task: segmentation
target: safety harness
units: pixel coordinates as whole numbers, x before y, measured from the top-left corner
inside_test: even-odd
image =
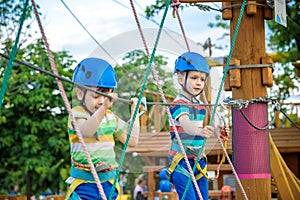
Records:
[[[86,166],[87,165],[82,166],[82,164],[78,165],[77,166],[75,161],[71,158],[71,160],[75,166],[71,168],[71,175],[66,181],[69,185],[70,183],[69,189],[66,195],[65,200],[68,200],[72,194],[79,185],[83,183],[94,183],[95,180],[93,176]],[[103,182],[109,181],[112,185],[113,184],[115,175],[116,175],[116,169],[114,169],[108,165],[104,163],[100,163],[102,164],[96,165],[96,168],[99,179]],[[120,187],[117,184],[116,188],[119,194],[120,194]],[[120,195],[119,195],[118,195],[117,200],[121,199],[120,198]]]
[[[188,171],[178,164],[184,157],[184,155],[181,151],[180,147],[175,137],[172,141],[171,150],[177,153],[176,154],[173,158],[172,162],[168,168],[167,167],[167,172],[169,176],[175,171],[185,175],[185,176],[190,177],[190,175]],[[191,141],[193,142],[187,142],[183,140],[182,142],[184,145],[185,153],[186,153],[188,157],[192,158],[195,160],[199,151],[203,146],[202,141],[196,140]],[[207,165],[203,168],[202,169],[199,163],[199,161],[196,165],[197,169],[200,173],[196,176],[195,175],[196,180],[197,180],[204,176],[205,178],[209,179],[209,178],[206,173],[207,173]],[[203,152],[203,158],[207,161],[206,155]]]
[[[175,171],[180,173],[188,177],[190,177],[191,176],[188,171],[178,164],[181,160],[182,159],[184,158],[184,154],[180,152],[178,152],[174,157],[171,164],[167,170],[168,174],[169,172],[169,177],[171,177],[170,175]],[[200,173],[196,176],[195,177],[196,180],[198,180],[204,176],[205,178],[209,179],[209,178],[206,173],[207,173],[207,165],[202,169],[199,163],[197,163],[196,166],[197,169]],[[203,158],[206,160],[207,160],[206,156],[204,154]],[[196,157],[193,158],[196,159]]]

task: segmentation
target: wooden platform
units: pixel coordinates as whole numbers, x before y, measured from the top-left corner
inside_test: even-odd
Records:
[[[209,190],[209,198],[215,200],[227,199],[228,200],[234,199],[235,193],[233,192],[227,193],[229,192],[223,192],[223,194],[221,190]],[[157,196],[160,200],[163,199],[174,200],[178,200],[178,196],[176,192],[155,192],[154,194],[156,198]],[[147,197],[148,195],[146,194],[145,196]]]
[[[65,196],[63,195],[50,195],[46,197],[46,200],[64,200]]]
[[[156,134],[146,133],[141,133],[139,143],[135,148],[130,147],[126,150],[129,152],[136,152],[141,153],[142,156],[149,156],[158,157],[167,156],[170,148],[171,142],[169,132],[161,132]],[[281,153],[287,153],[300,152],[300,130],[295,128],[279,128],[275,129],[271,129],[271,135],[273,139],[276,146]],[[216,139],[208,139],[206,143],[206,149],[209,150],[208,155],[218,155],[222,150],[220,145]],[[230,136],[227,147],[227,151],[230,155],[232,152],[232,139]]]
[[[271,135],[276,146],[280,153],[295,153],[300,152],[300,130],[295,128],[279,128],[275,129],[272,129],[271,131]]]
[[[0,195],[0,200],[27,200],[27,196],[25,195]]]

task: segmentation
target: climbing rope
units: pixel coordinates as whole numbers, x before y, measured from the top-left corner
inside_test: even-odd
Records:
[[[292,124],[298,129],[300,129],[300,126],[298,125],[294,122],[292,120],[281,108],[280,111]]]
[[[82,135],[78,127],[69,102],[66,94],[64,88],[60,79],[56,79],[58,86],[59,89],[65,105],[69,114],[72,124],[76,132],[80,142],[81,143],[86,157],[90,166],[90,169],[92,174],[94,178],[100,194],[103,200],[107,200],[97,173],[90,156],[88,152],[87,147],[85,143]],[[52,70],[53,70],[54,74],[58,75],[58,71],[54,61],[54,58],[52,53],[49,47],[49,45],[43,29],[37,8],[34,0],[31,0],[34,10],[34,11],[39,27],[46,49]]]
[[[183,26],[183,24],[180,17],[178,10],[178,9],[180,6],[180,1],[178,0],[172,0],[172,4],[171,5],[173,8],[173,18],[176,18],[176,15],[182,32],[182,34],[184,38],[186,45],[188,51],[190,52],[190,49],[187,39]]]
[[[116,173],[116,177],[118,177],[120,173],[126,152],[126,151],[130,137],[133,127],[134,122],[138,112],[141,101],[146,85],[147,80],[150,73],[150,71],[154,58],[158,44],[165,20],[167,12],[168,12],[168,8],[170,4],[170,0],[168,0],[166,3],[165,11],[164,12],[159,29],[157,35],[154,46],[145,74],[142,87],[139,95],[137,104],[132,118],[132,122],[130,124],[128,133],[125,144],[124,143],[124,148],[121,155],[120,160],[119,166]],[[111,200],[113,195],[113,190],[115,187],[117,181],[116,178],[114,180],[114,182],[109,196],[109,200]]]
[[[243,0],[243,1],[238,19],[235,31],[233,37],[229,54],[223,74],[222,81],[221,81],[218,93],[216,100],[217,105],[218,104],[221,94],[221,90],[223,87],[228,69],[228,68],[232,54],[239,29],[242,18],[244,11],[245,6],[246,4],[246,0]],[[227,159],[233,170],[234,175],[238,184],[241,189],[243,195],[246,200],[248,199],[246,195],[246,193],[243,187],[235,170],[234,171],[234,167],[231,162],[228,155],[226,155]],[[213,121],[214,117],[216,113],[216,106],[215,104],[212,114],[212,116],[210,120],[209,125],[211,125]],[[190,179],[189,179],[182,199],[184,199],[186,195],[187,191],[188,188],[190,183]],[[196,163],[200,159],[203,149],[200,149],[196,159]],[[206,139],[204,139],[203,147],[206,143]],[[224,150],[224,147],[221,142],[222,149]],[[196,168],[196,164],[193,169],[194,172]]]
[[[250,121],[250,119],[246,116],[245,112],[241,109],[240,111],[242,115],[249,124],[254,128],[258,130],[265,130],[269,129],[269,124],[268,123],[263,127],[259,127],[255,125],[254,124],[254,123]]]
[[[209,179],[212,180],[217,180],[219,176],[219,173],[221,165],[225,162],[225,158],[224,155],[227,154],[226,148],[227,146],[227,141],[222,141],[220,137],[219,136],[216,131],[215,132],[214,130],[215,136],[220,144],[221,144],[221,148],[223,144],[224,146],[224,148],[222,148],[223,152],[223,156],[218,166],[216,172],[217,170],[217,173],[215,177]],[[208,103],[205,92],[203,91],[204,92],[200,94],[202,94],[203,100],[205,104]],[[211,111],[210,107],[206,106],[208,111],[209,116],[211,117]],[[223,124],[225,128],[226,126],[226,125],[225,121],[223,117],[221,117],[221,120],[223,120]]]
[[[20,25],[17,34],[15,42],[10,55],[6,71],[5,70],[4,78],[2,83],[2,87],[0,93],[0,112],[1,112],[5,94],[7,89],[9,80],[12,70],[13,63],[17,53],[18,49],[18,44],[22,28],[24,22],[26,17],[27,8],[28,4],[29,1],[27,0],[24,2],[24,6],[23,11],[20,20]]]

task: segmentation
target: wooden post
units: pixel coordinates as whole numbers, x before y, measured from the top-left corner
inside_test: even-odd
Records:
[[[155,198],[156,185],[156,181],[157,173],[165,166],[146,166],[142,168],[145,173],[147,173],[147,179],[148,185],[147,183],[148,188],[147,199],[150,200],[154,200]]]
[[[248,174],[244,166],[238,165],[236,169],[244,189],[249,199],[271,199],[271,187],[270,178],[266,175],[270,175],[269,164],[265,162],[261,163],[259,159],[255,163],[255,156],[264,155],[269,156],[269,150],[268,145],[264,144],[264,146],[254,150],[257,145],[257,140],[263,139],[262,140],[267,141],[268,135],[267,131],[258,131],[251,126],[245,121],[243,121],[245,126],[242,129],[237,122],[240,119],[235,119],[233,114],[233,124],[234,138],[240,135],[239,140],[239,144],[246,144],[248,149],[235,148],[233,152],[233,156],[235,159],[235,164],[240,163],[238,159],[245,157],[251,157],[243,164],[254,167],[249,167]],[[264,9],[256,9],[252,6],[248,6],[248,12],[243,12],[243,17],[241,22],[232,57],[239,60],[242,65],[261,64],[261,57],[266,57],[265,46]],[[241,87],[232,87],[232,95],[233,99],[238,99],[249,100],[253,98],[266,97],[267,91],[267,86],[263,83],[262,68],[250,68],[240,69],[241,83]],[[256,103],[246,109],[245,109],[249,115],[249,121],[256,122],[256,116],[260,114],[255,109],[260,108],[268,108],[266,103],[255,106]],[[236,27],[240,11],[240,7],[232,7],[233,16],[230,23],[230,28],[231,42]],[[241,190],[237,185],[236,199],[243,199],[243,195]],[[268,114],[257,117],[264,118],[260,120],[267,122],[267,118]],[[250,134],[251,134],[255,137],[242,137]],[[241,1],[237,1],[236,4],[241,3]],[[261,122],[260,127],[264,126]],[[242,116],[236,115],[237,118]],[[256,115],[252,114],[256,112]]]

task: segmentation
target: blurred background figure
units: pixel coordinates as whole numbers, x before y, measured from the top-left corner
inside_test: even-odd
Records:
[[[136,186],[134,190],[134,195],[133,193],[134,200],[146,200],[147,198],[146,199],[144,195],[145,191],[145,188],[147,184],[147,179],[145,175],[143,174],[142,174],[135,180]]]
[[[19,194],[19,186],[18,185],[14,185],[11,187],[11,191],[7,194],[11,195],[15,195]]]

